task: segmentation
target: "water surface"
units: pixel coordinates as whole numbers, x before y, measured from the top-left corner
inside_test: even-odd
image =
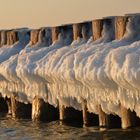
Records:
[[[14,120],[10,118],[2,117],[1,115],[0,120],[0,140],[76,140],[74,139],[83,140],[140,140],[140,128],[136,127],[138,128],[124,130],[120,129],[112,129],[104,131],[100,131],[98,127],[90,127],[84,128],[75,126],[65,125],[60,125],[59,121],[55,121],[48,123],[35,123],[29,120]]]

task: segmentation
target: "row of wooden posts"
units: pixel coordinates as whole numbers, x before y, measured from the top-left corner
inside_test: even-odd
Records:
[[[70,111],[68,114],[68,108],[64,106],[60,101],[59,105],[58,109],[52,106],[47,103],[46,103],[41,99],[37,97],[33,99],[32,105],[28,105],[21,103],[16,100],[16,93],[14,97],[13,95],[10,99],[8,98],[3,99],[6,101],[8,108],[8,113],[13,115],[11,116],[15,118],[20,118],[30,116],[30,114],[33,121],[38,121],[44,119],[44,120],[49,118],[49,120],[53,120],[53,119],[58,117],[58,114],[59,114],[59,120],[63,121],[71,116],[74,116],[73,111],[71,111],[72,114],[70,115]],[[78,24],[60,26],[51,28],[52,38],[52,42],[56,41],[60,32],[62,33],[68,30],[72,30],[73,36],[72,35],[72,40],[77,40],[78,37],[83,38],[89,38],[88,34],[92,29],[93,37],[93,41],[97,40],[102,37],[102,33],[104,22],[109,22],[110,26],[114,26],[115,32],[115,38],[118,39],[122,39],[125,33],[126,29],[127,21],[128,17],[124,16],[121,16],[113,18],[115,17],[94,20],[91,22],[78,23]],[[132,115],[135,113],[129,112],[131,111],[125,108],[126,107],[121,106],[121,116],[120,118],[121,122],[121,126],[122,128],[126,128],[130,127],[134,125],[134,118],[136,118],[136,115]],[[17,38],[17,31],[13,30],[9,31],[1,31],[1,46],[6,45],[11,45],[15,43],[18,39]],[[101,106],[99,104],[98,108],[99,112],[98,117],[99,122],[99,126],[105,127],[109,127],[113,124],[110,123],[114,123],[116,122],[111,122],[110,115],[105,114],[102,110]],[[90,125],[88,108],[87,107],[87,101],[83,99],[83,101],[81,105],[82,107],[81,118],[82,116],[83,124],[84,126]],[[30,40],[32,44],[33,45],[37,43],[39,39],[39,32],[43,30],[41,29],[37,30],[31,30],[29,34],[30,34]],[[84,34],[83,36],[82,31],[82,27],[84,26],[88,26],[84,29],[87,29]],[[65,33],[63,35],[63,37],[65,37]],[[57,112],[59,108],[59,113]],[[111,21],[114,20],[114,22]]]
[[[56,41],[57,40],[60,33],[62,33],[64,40],[69,31],[71,33],[70,37],[71,39],[71,43],[73,40],[77,40],[79,38],[89,39],[89,37],[93,35],[93,39],[94,41],[99,39],[102,35],[103,27],[105,21],[113,30],[113,28],[116,29],[115,32],[116,39],[121,39],[125,32],[125,26],[127,19],[126,17],[115,17],[116,21],[114,25],[113,19],[114,21],[114,17],[109,17],[111,18],[107,18],[94,20],[92,22],[74,23],[76,24],[66,25],[54,27],[49,28],[51,31],[51,42],[50,44]],[[0,33],[0,45],[1,47],[5,45],[11,45],[18,41],[18,34],[19,30],[17,29],[13,30],[1,30]],[[28,30],[28,34],[30,35],[30,41],[32,45],[34,45],[39,41],[41,40],[41,37],[45,36],[45,28],[39,28],[41,29],[36,29]]]

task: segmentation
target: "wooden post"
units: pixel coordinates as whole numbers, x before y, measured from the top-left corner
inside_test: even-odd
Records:
[[[48,111],[48,104],[44,102],[44,100],[40,98],[36,97],[35,97],[32,103],[32,120],[35,121],[47,121]]]
[[[17,103],[14,95],[13,97],[12,95],[11,99],[12,113],[12,117],[14,118],[18,118],[18,113],[20,112],[17,111],[18,109]]]
[[[59,100],[59,120],[63,122],[66,118],[65,111],[65,107]]]
[[[10,36],[10,45],[11,45],[17,42],[18,40],[18,32],[16,31],[11,31]]]
[[[117,40],[122,39],[126,31],[127,17],[119,16],[120,17],[116,17],[115,20],[115,37]],[[120,107],[121,115],[121,125],[123,129],[125,129],[132,126],[132,121],[131,117],[130,113],[131,114],[130,110],[126,109],[125,107],[121,105]]]
[[[23,103],[21,103],[16,100],[16,96],[14,95],[12,95],[11,98],[11,103],[12,113],[12,117],[15,119],[25,118],[29,118],[31,115],[31,107],[28,103],[27,105]]]
[[[115,18],[115,38],[118,40],[122,39],[122,38],[124,35],[126,31],[126,26],[128,17],[119,16]]]
[[[52,27],[51,31],[52,29],[52,42],[56,42],[54,41],[58,40],[59,31],[59,27]]]
[[[7,31],[1,31],[1,46],[8,44],[7,43]]]
[[[126,109],[125,107],[121,106],[121,122],[122,124],[121,125],[123,129],[126,129],[132,126],[132,121],[131,114],[130,110]]]
[[[44,42],[45,41],[44,37],[45,39],[45,29],[43,28],[41,29],[40,30],[38,36],[38,41],[40,42]]]
[[[35,45],[39,40],[39,30],[35,29],[31,31],[30,34],[30,39],[31,45]]]
[[[73,39],[76,40],[78,39],[78,37],[82,38],[82,28],[81,24],[73,24]]]
[[[102,110],[101,105],[98,106],[99,116],[99,126],[104,128],[108,128],[109,126],[108,122],[109,124],[108,119],[107,113],[106,115]]]
[[[83,100],[82,105],[83,119],[83,125],[84,127],[88,125],[88,115],[87,102],[86,100]]]
[[[16,34],[19,34],[15,31],[11,31],[13,30],[7,32],[7,45],[13,45],[17,40],[18,42],[18,35]]]
[[[1,32],[3,31],[0,31],[0,48],[1,46]]]
[[[93,37],[93,39],[94,41],[98,39],[102,36],[103,24],[103,20],[99,19],[95,20],[93,20],[92,23]]]
[[[77,40],[78,38],[82,38],[87,40],[92,34],[91,27],[92,29],[92,25],[91,22],[85,22],[81,23],[73,24],[73,40]]]

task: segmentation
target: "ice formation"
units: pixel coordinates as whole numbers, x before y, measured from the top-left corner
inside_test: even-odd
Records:
[[[44,45],[44,40],[40,39],[38,43],[33,47],[25,41],[29,37],[24,36],[20,41],[11,46],[4,46],[0,48],[0,91],[3,96],[10,96],[14,93],[19,101],[24,102],[32,102],[35,96],[42,98],[47,102],[57,107],[60,100],[64,105],[68,107],[70,106],[81,111],[81,104],[84,99],[86,99],[89,112],[92,112],[98,114],[98,105],[101,105],[103,111],[108,114],[115,114],[120,115],[120,103],[125,107],[135,111],[140,118],[140,73],[140,25],[139,27],[140,18],[131,17],[128,21],[125,36],[120,40],[113,40],[112,30],[105,23],[103,28],[102,37],[94,43],[91,38],[87,40],[79,38],[67,46],[67,42],[70,42],[70,36],[63,38],[60,32],[58,39],[50,45],[50,43]],[[48,29],[47,37],[49,40],[51,35]]]

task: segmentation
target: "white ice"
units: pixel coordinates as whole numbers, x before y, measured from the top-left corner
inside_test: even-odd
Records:
[[[129,109],[136,111],[137,115],[140,117],[140,72],[140,34],[139,36],[140,28],[140,18],[136,17],[129,19],[127,26],[126,34],[124,36],[121,40],[112,40],[112,30],[106,25],[104,25],[104,29],[101,38],[93,43],[92,39],[86,40],[80,37],[70,45],[65,47],[65,45],[68,40],[63,40],[62,36],[60,33],[58,40],[48,47],[41,46],[40,43],[34,47],[30,47],[30,45],[23,45],[22,50],[16,47],[19,42],[9,47],[2,47],[0,50],[0,91],[3,96],[10,96],[13,94],[17,95],[17,99],[23,102],[32,102],[35,96],[42,98],[47,102],[57,107],[59,102],[61,102],[66,106],[81,110],[81,102],[86,99],[89,112],[92,112],[98,114],[98,106],[101,105],[103,111],[108,114],[115,114],[120,115],[120,104]]]

